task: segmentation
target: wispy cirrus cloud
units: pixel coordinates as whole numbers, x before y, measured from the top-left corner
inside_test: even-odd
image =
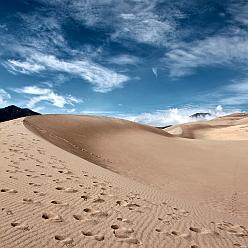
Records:
[[[141,59],[135,56],[130,55],[126,54],[122,54],[118,56],[114,56],[109,59],[109,62],[113,64],[122,65],[135,65],[140,63],[141,61]]]
[[[111,39],[116,41],[131,40],[137,42],[156,46],[165,45],[174,35],[176,28],[176,20],[182,18],[183,14],[171,0],[161,6],[161,0],[147,0],[141,1],[133,0],[129,1],[121,0],[97,0],[93,1],[77,0],[69,2],[66,2],[62,0],[53,1],[43,0],[36,0],[52,7],[54,7],[65,10],[66,6],[66,14],[75,20],[80,22],[90,27],[99,27],[110,28],[112,31],[110,35]],[[165,14],[161,15],[160,10],[163,10]]]
[[[228,19],[226,19],[225,25],[209,35],[198,38],[197,36],[187,42],[182,39],[175,42],[165,54],[164,62],[170,76],[175,78],[196,73],[198,68],[216,67],[214,68],[232,66],[232,68],[238,68],[246,70],[248,63],[248,32],[247,28],[248,22],[248,3],[245,1],[231,1],[226,3],[225,13],[219,13],[225,16],[228,15]]]
[[[11,72],[15,74],[15,73],[19,72],[20,73],[27,74],[38,73],[45,70],[45,66],[38,64],[31,60],[25,61],[21,61],[10,59],[6,62],[2,63],[6,69],[7,69]]]
[[[74,104],[82,102],[82,100],[74,97],[70,95],[65,96],[55,93],[52,89],[48,88],[41,88],[37,86],[25,86],[27,87],[13,89],[11,89],[17,93],[28,95],[32,95],[27,104],[28,107],[33,108],[37,106],[35,105],[41,102],[44,101],[50,102],[53,105],[59,108],[63,108],[65,105],[69,105],[74,106]]]
[[[234,21],[238,22],[239,24],[248,25],[248,2],[246,1],[234,1],[229,5],[228,10],[228,11],[232,16]]]
[[[232,83],[225,86],[220,89],[220,93],[221,97],[219,101],[221,104],[230,105],[243,105],[248,103],[248,78],[244,78],[244,79],[237,81],[232,82]]]
[[[171,77],[178,77],[194,73],[197,68],[205,67],[228,66],[238,64],[246,66],[248,63],[247,59],[248,57],[248,35],[233,36],[223,35],[218,35],[216,36],[210,37],[203,40],[197,41],[190,43],[186,43],[182,44],[178,47],[166,53],[166,57],[165,60]]]

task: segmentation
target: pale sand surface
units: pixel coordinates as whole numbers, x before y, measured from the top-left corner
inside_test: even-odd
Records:
[[[223,141],[176,138],[161,130],[110,118],[59,116],[28,117],[24,122],[28,129],[23,124],[23,119],[0,123],[0,201],[1,205],[0,218],[0,247],[143,247],[248,247],[247,192],[247,141]]]
[[[237,114],[233,114],[226,116],[220,117],[209,121],[201,122],[196,122],[176,125],[163,129],[167,132],[175,136],[180,137],[195,139],[219,140],[248,140],[248,113],[238,113]]]

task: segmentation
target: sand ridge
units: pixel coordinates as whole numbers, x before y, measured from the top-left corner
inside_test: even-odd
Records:
[[[199,205],[189,200],[175,198],[163,190],[132,180],[100,167],[55,146],[34,134],[24,127],[21,119],[1,124],[0,159],[1,163],[0,172],[1,177],[0,190],[1,215],[0,230],[0,242],[2,247],[133,247],[189,247],[193,248],[202,247],[248,247],[247,240],[247,229],[248,223],[243,219]]]

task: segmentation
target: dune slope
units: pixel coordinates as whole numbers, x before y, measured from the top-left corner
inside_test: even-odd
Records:
[[[150,185],[152,185],[171,193],[175,196],[187,200],[192,200],[216,207],[221,211],[226,211],[237,215],[248,216],[247,180],[248,174],[248,167],[246,161],[248,149],[247,141],[232,141],[228,142],[207,140],[197,140],[177,138],[173,137],[162,130],[133,123],[123,120],[99,117],[81,116],[49,115],[25,118],[25,125],[33,130],[40,135],[54,144],[87,160],[108,169]]]

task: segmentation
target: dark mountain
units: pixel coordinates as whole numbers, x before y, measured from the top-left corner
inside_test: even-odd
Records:
[[[0,122],[2,122],[12,120],[17,118],[29,116],[36,115],[40,115],[40,113],[35,112],[27,108],[20,108],[14,105],[10,105],[10,106],[3,108],[0,109]]]
[[[204,118],[208,116],[212,116],[211,115],[210,113],[198,112],[200,113],[196,113],[190,116],[192,118]]]
[[[155,127],[159,129],[163,129],[173,126],[171,125],[165,125],[167,126]]]

